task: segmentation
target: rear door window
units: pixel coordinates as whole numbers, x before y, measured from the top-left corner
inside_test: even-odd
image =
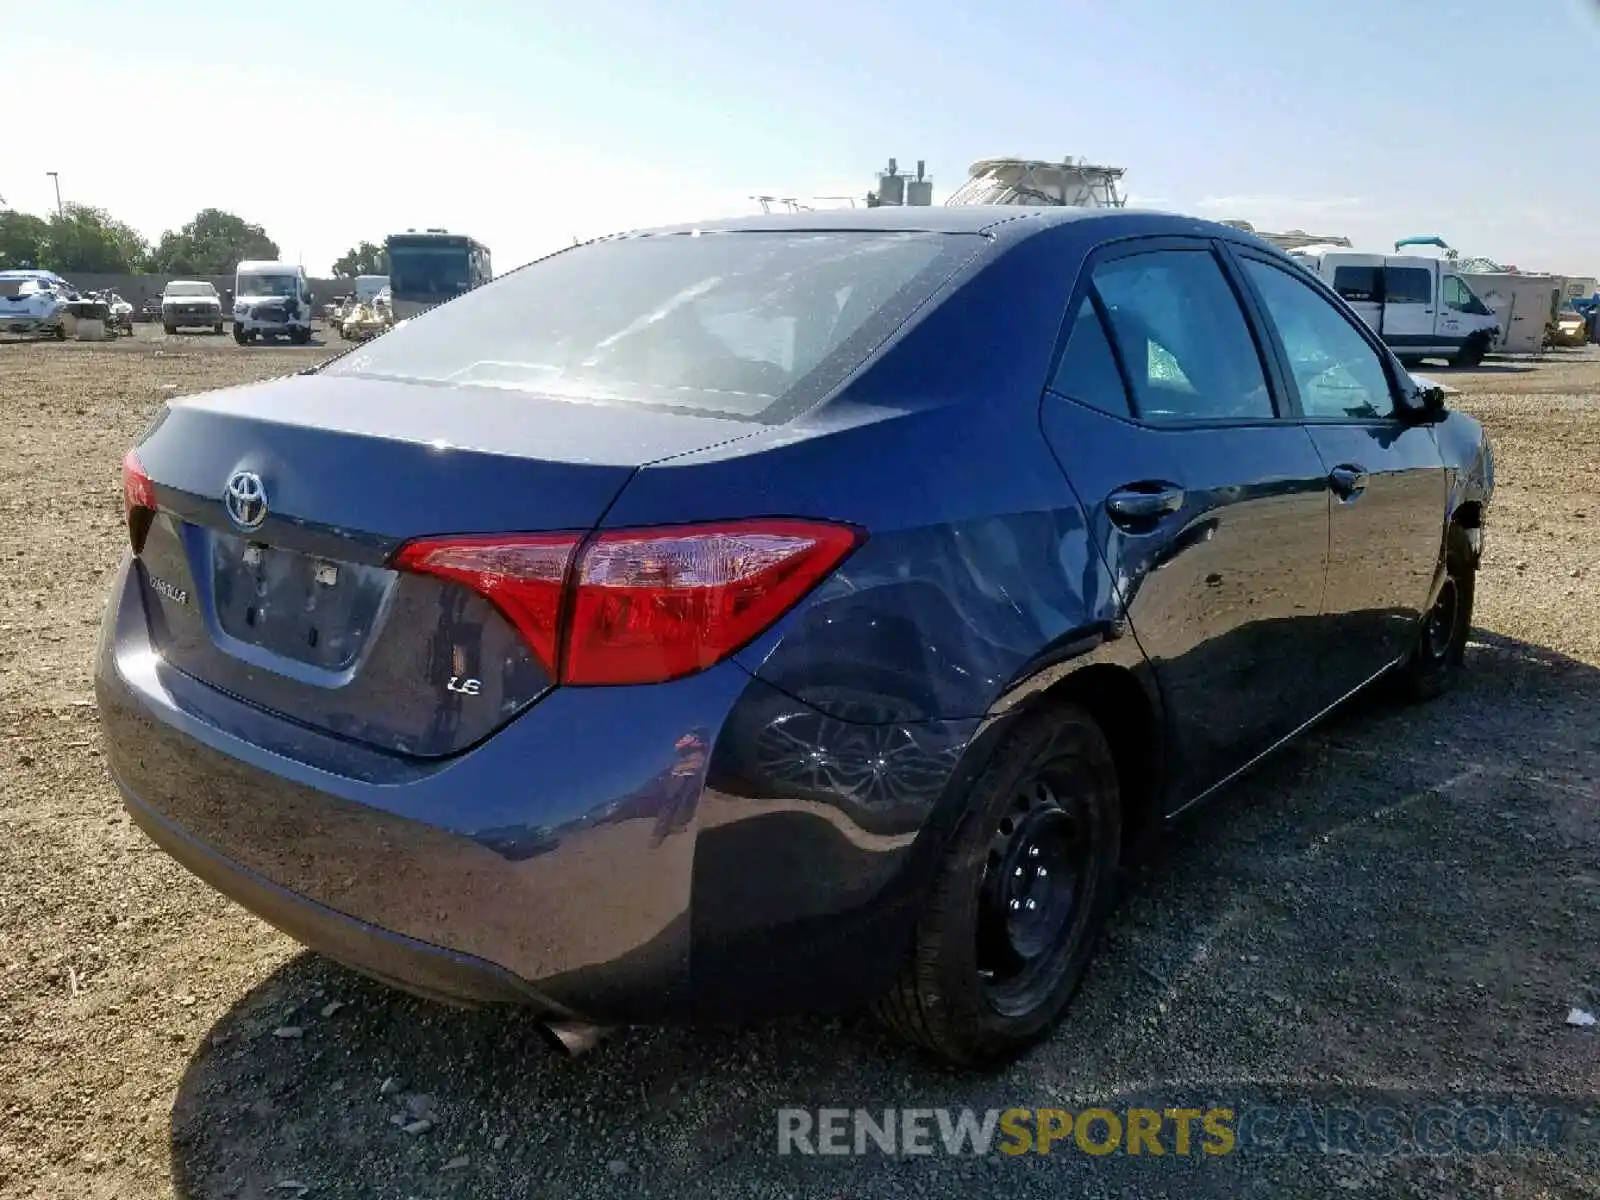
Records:
[[[1260,357],[1238,300],[1211,251],[1197,248],[1144,252],[1108,260],[1096,268],[1092,283],[1105,309],[1114,342],[1130,381],[1139,418],[1157,423],[1265,419],[1276,415]]]
[[[1385,267],[1384,272],[1384,297],[1386,302],[1392,304],[1431,304],[1433,297],[1432,275],[1427,269],[1414,267]]]
[[[1106,332],[1091,298],[1087,296],[1081,302],[1065,348],[1050,386],[1053,391],[1106,413],[1125,417],[1131,415],[1128,395]]]

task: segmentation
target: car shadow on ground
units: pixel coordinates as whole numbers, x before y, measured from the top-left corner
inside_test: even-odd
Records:
[[[458,1011],[405,997],[304,952],[263,981],[213,1027],[188,1066],[172,1111],[172,1176],[181,1197],[639,1195],[818,1196],[1125,1195],[1332,1195],[1341,1189],[1446,1196],[1582,1191],[1600,1167],[1600,1036],[1563,1023],[1570,1005],[1600,1010],[1600,784],[1600,670],[1536,646],[1475,631],[1463,685],[1447,699],[1414,708],[1364,696],[1186,820],[1135,871],[1069,1017],[1051,1039],[1002,1072],[961,1075],[897,1046],[864,1017],[795,1019],[730,1030],[624,1030],[578,1060],[553,1052],[529,1015],[511,1011]],[[1173,1123],[1163,1126],[1164,1154],[1088,1154],[1069,1136],[1046,1153],[888,1156],[866,1141],[867,1153],[826,1156],[778,1152],[779,1108],[1082,1108],[1234,1109],[1237,1143],[1232,1153],[1181,1152]],[[1401,1149],[1420,1112],[1489,1110],[1497,1132],[1431,1132],[1448,1153],[1330,1154],[1329,1112],[1343,1108],[1370,1122],[1376,1105],[1398,1111]],[[1300,1105],[1322,1142],[1292,1139]],[[1560,1132],[1541,1148],[1538,1117],[1555,1111]],[[1514,1146],[1512,1105],[1535,1136]],[[1245,1112],[1266,1113],[1245,1137]]]

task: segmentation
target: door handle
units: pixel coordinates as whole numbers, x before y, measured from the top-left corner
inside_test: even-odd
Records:
[[[1106,508],[1113,521],[1120,525],[1151,521],[1180,510],[1184,501],[1184,491],[1171,484],[1147,483],[1129,485],[1111,493],[1106,500]]]
[[[1334,468],[1329,475],[1329,481],[1334,491],[1343,499],[1352,499],[1359,495],[1367,485],[1368,477],[1364,468],[1356,465],[1345,464]]]

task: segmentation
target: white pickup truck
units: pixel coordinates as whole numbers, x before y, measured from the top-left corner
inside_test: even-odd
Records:
[[[176,334],[181,328],[192,327],[203,328],[217,334],[223,333],[223,316],[221,299],[212,283],[205,281],[172,280],[166,284],[161,299],[161,317],[165,334]]]
[[[1389,255],[1339,251],[1320,254],[1299,253],[1292,256],[1338,292],[1404,363],[1413,364],[1425,358],[1445,358],[1454,366],[1476,366],[1499,338],[1499,320],[1446,261],[1421,255]]]

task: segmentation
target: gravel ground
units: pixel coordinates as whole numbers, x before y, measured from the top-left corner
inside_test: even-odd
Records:
[[[859,1021],[798,1020],[726,1032],[624,1032],[579,1061],[555,1056],[523,1014],[442,1009],[392,993],[316,958],[204,887],[155,850],[123,815],[99,754],[89,667],[106,586],[122,545],[117,461],[165,397],[282,373],[314,361],[328,349],[251,348],[146,328],[117,344],[0,345],[0,405],[9,419],[0,486],[0,1084],[0,1196],[921,1196],[1495,1196],[1600,1195],[1600,1029],[1566,1026],[1570,1006],[1600,1011],[1600,549],[1600,354],[1568,352],[1535,367],[1493,362],[1474,372],[1440,372],[1487,423],[1498,447],[1499,485],[1466,686],[1420,709],[1362,700],[1195,815],[1138,871],[1069,1020],[1050,1042],[1001,1075],[965,1078],[927,1065]],[[776,1153],[777,1107],[1080,1107],[1386,1104],[1411,1115],[1433,1104],[1561,1108],[1567,1119],[1559,1148],[1487,1155],[1373,1157],[1320,1153],[1089,1157],[1067,1146],[1046,1157],[813,1158]]]

